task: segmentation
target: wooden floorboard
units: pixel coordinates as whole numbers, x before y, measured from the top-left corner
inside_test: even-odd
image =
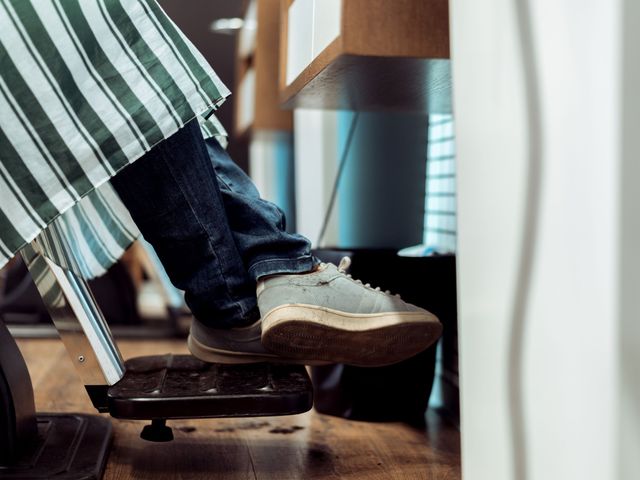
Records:
[[[145,422],[114,420],[114,441],[104,478],[108,480],[151,479],[266,479],[282,480],[291,479],[420,479],[455,480],[460,478],[459,434],[455,428],[445,423],[435,414],[429,416],[428,429],[422,430],[396,423],[381,424],[349,421],[312,412],[300,416],[243,419],[182,420],[169,422],[174,431],[175,441],[164,444],[155,444],[141,440],[138,435]],[[60,340],[19,340],[19,345],[27,361],[34,386],[38,411],[95,413]],[[120,341],[119,346],[125,358],[170,352],[187,353],[183,341]]]

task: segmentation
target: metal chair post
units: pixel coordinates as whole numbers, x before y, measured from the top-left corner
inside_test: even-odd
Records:
[[[35,282],[39,292],[67,350],[96,407],[102,409],[106,408],[103,402],[108,386],[115,384],[123,377],[125,369],[123,361],[109,328],[86,282],[81,276],[74,253],[68,244],[62,231],[54,221],[47,230],[21,251],[22,256]]]

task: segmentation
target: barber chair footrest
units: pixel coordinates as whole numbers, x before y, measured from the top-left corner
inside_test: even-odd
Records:
[[[113,417],[131,419],[167,419],[264,416],[297,414],[307,411],[313,406],[313,393],[312,386],[304,366],[265,363],[236,365],[208,364],[188,355],[162,355],[134,358],[126,362],[125,376],[108,390],[108,403],[109,411]]]

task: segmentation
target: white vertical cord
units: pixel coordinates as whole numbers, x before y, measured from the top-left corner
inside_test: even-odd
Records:
[[[339,186],[350,151],[355,131],[359,118],[360,112],[357,111],[353,113],[346,141],[335,177],[329,202],[326,210],[316,244],[318,248],[324,247],[323,242],[331,215],[333,210]]]
[[[524,77],[528,138],[527,162],[528,166],[526,191],[520,256],[515,289],[510,336],[508,377],[509,401],[513,455],[513,480],[527,480],[527,446],[523,388],[524,338],[526,327],[526,315],[529,304],[540,211],[541,178],[543,169],[542,146],[543,139],[539,88],[536,73],[536,58],[529,0],[515,0],[515,10],[517,27],[520,35],[520,44]]]

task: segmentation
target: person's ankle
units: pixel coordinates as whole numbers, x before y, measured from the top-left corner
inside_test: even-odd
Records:
[[[302,271],[286,271],[268,274],[257,277],[257,282],[264,281],[268,279],[280,276],[291,275],[304,275],[308,274],[313,273],[319,270],[321,266],[321,263],[317,263],[312,266],[311,269]]]

